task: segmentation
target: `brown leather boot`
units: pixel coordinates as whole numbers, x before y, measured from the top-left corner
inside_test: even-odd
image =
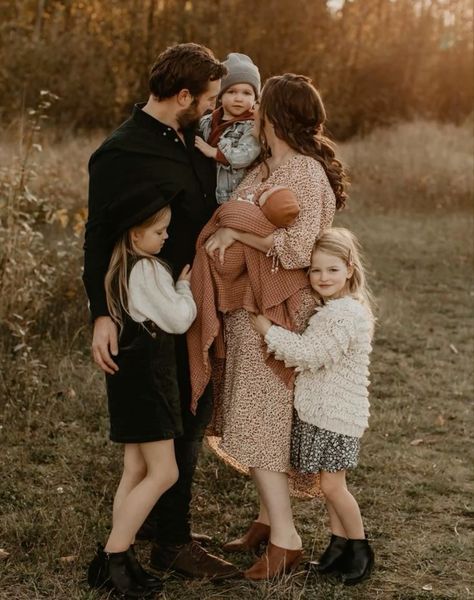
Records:
[[[270,526],[257,521],[253,521],[248,530],[242,537],[231,541],[227,543],[223,546],[223,550],[230,553],[239,552],[252,552],[256,553],[262,543],[267,543],[270,536]]]
[[[208,578],[214,580],[220,580],[232,578],[239,578],[243,575],[242,571],[230,563],[220,558],[209,553],[200,546],[195,540],[186,544],[175,546],[165,546],[154,544],[152,548],[150,560],[150,566],[158,570],[173,570],[187,577],[196,578]]]
[[[265,553],[247,570],[244,573],[245,578],[256,581],[271,579],[288,573],[295,570],[303,559],[303,554],[302,550],[291,550],[279,547],[269,542]]]

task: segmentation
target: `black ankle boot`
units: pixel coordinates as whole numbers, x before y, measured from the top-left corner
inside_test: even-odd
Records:
[[[367,539],[359,540],[349,539],[346,544],[338,565],[338,571],[341,575],[342,581],[345,585],[354,585],[359,583],[369,576],[374,563],[374,553],[369,544]]]
[[[127,552],[129,568],[136,582],[145,588],[147,588],[156,592],[160,591],[164,587],[160,578],[147,572],[140,564],[137,559],[135,553],[134,547],[132,544]]]
[[[107,560],[107,556],[104,550],[103,545],[99,543],[97,546],[96,554],[92,560],[88,567],[87,578],[88,583],[91,588],[110,588],[110,579],[108,575]]]
[[[319,561],[312,561],[308,563],[308,569],[315,571],[320,574],[324,574],[332,572],[336,570],[341,556],[342,555],[347,542],[346,538],[332,534],[329,544],[319,559]]]
[[[139,584],[135,579],[131,569],[127,551],[112,553],[104,552],[106,556],[108,575],[112,589],[122,595],[124,600],[141,599],[149,598],[153,594],[154,596],[154,591]]]

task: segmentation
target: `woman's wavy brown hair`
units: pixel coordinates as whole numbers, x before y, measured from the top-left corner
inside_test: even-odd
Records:
[[[323,166],[336,198],[336,209],[344,208],[347,198],[348,179],[341,162],[336,156],[334,143],[323,134],[323,125],[326,119],[326,113],[321,97],[309,78],[305,76],[288,73],[283,75],[269,78],[262,89],[259,105],[259,110],[261,122],[260,133],[260,139],[263,150],[263,160],[268,153],[268,146],[264,131],[266,119],[273,125],[276,136],[285,142],[294,150],[304,155],[313,157]]]

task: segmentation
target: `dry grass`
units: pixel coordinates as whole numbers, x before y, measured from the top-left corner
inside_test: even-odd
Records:
[[[344,158],[350,166],[351,176],[354,183],[353,198],[373,210],[382,211],[407,210],[414,211],[457,209],[471,207],[474,193],[474,129],[472,123],[466,123],[465,127],[421,121],[398,124],[388,129],[377,129],[364,138],[353,140],[342,147]]]
[[[46,131],[41,134],[40,142],[42,150],[35,155],[30,186],[32,191],[39,196],[48,199],[50,203],[58,209],[65,208],[69,211],[81,209],[87,205],[87,160],[90,155],[99,145],[104,138],[103,134],[93,134],[78,137],[72,133],[64,134],[58,142],[56,133]],[[4,170],[15,168],[18,162],[18,158],[24,150],[23,130],[19,128],[18,130],[8,132],[0,145],[0,163]]]
[[[468,598],[474,594],[474,583],[469,569],[474,539],[473,525],[472,424],[470,409],[474,384],[471,372],[474,283],[472,277],[472,217],[466,211],[404,212],[398,209],[384,216],[361,202],[338,218],[338,224],[349,226],[360,236],[370,262],[371,276],[379,303],[379,322],[372,364],[372,413],[370,429],[364,438],[360,465],[349,480],[359,500],[377,556],[377,568],[368,582],[351,590],[299,574],[284,581],[255,586],[245,582],[230,582],[216,586],[204,581],[186,581],[167,576],[165,599],[354,599],[442,600]],[[0,600],[95,600],[100,598],[84,584],[84,567],[93,552],[95,541],[103,539],[108,528],[112,497],[120,469],[120,450],[106,440],[107,420],[102,377],[90,363],[85,313],[78,275],[74,277],[76,293],[70,300],[60,297],[48,310],[52,328],[42,324],[41,338],[33,339],[34,354],[43,363],[36,393],[24,387],[11,355],[2,354],[0,425],[2,480],[0,487],[0,546],[10,555],[0,562]],[[197,470],[193,509],[195,528],[215,536],[210,548],[218,553],[221,543],[240,531],[255,514],[255,494],[248,480],[229,470],[206,451]],[[308,554],[320,551],[327,539],[324,511],[319,503],[295,502],[295,515]],[[69,154],[64,144],[56,153],[59,170],[78,173],[75,187],[85,193],[84,157],[68,168]],[[81,146],[85,158],[93,144],[72,140],[68,144]],[[361,194],[362,181],[355,181],[354,194]],[[238,565],[248,565],[246,556],[237,557]],[[66,242],[73,233],[64,230]]]

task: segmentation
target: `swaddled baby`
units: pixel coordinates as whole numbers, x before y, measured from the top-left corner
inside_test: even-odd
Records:
[[[302,270],[276,269],[272,256],[237,241],[226,249],[224,264],[210,258],[205,249],[205,242],[222,226],[254,234],[265,238],[278,228],[291,226],[298,217],[300,210],[296,196],[290,189],[280,186],[265,189],[256,197],[232,199],[218,208],[199,236],[196,246],[196,255],[193,265],[191,286],[198,309],[198,316],[188,332],[188,341],[193,401],[200,397],[210,377],[209,350],[214,343],[214,357],[223,356],[223,339],[221,325],[221,314],[240,309],[264,314],[274,322],[291,330],[294,326],[291,315],[295,314],[300,301],[300,292],[308,286],[307,278]]]

